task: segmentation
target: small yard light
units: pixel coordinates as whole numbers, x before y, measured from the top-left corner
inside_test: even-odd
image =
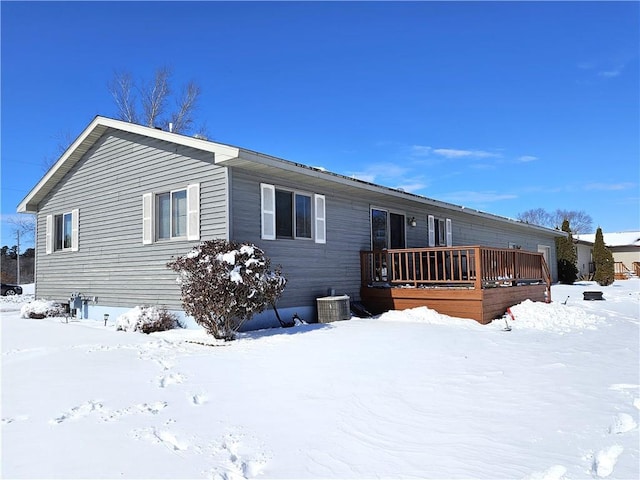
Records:
[[[410,219],[409,217],[408,224],[412,227],[416,227],[417,224],[416,219],[415,217],[411,217]]]
[[[103,317],[104,317],[104,324],[106,327],[107,323],[107,322],[109,318],[109,314],[107,313],[105,313]]]

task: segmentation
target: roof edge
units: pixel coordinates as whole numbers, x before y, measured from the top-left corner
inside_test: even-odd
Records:
[[[407,199],[448,210],[462,212],[475,216],[535,230],[560,237],[568,235],[560,230],[526,223],[506,217],[434,199],[420,195],[385,186],[283,159],[251,150],[175,133],[97,115],[20,203],[17,208],[18,213],[36,213],[39,202],[61,179],[55,177],[62,169],[62,175],[78,162],[82,157],[109,128],[161,140],[205,151],[214,153],[216,164],[233,166],[232,160],[241,158],[250,162],[260,163],[318,177],[363,189]],[[100,134],[91,138],[92,133]]]
[[[420,203],[453,211],[461,212],[479,217],[543,232],[558,237],[568,237],[567,233],[557,229],[528,223],[491,213],[434,199],[421,195],[381,185],[318,168],[265,154],[240,147],[237,158],[272,166],[276,168],[284,168],[291,171],[296,171],[302,174],[322,178],[331,181],[353,186],[367,190],[394,196],[405,199],[409,198]],[[224,161],[215,163],[225,164]],[[229,162],[231,167],[233,162]]]
[[[94,132],[99,132],[98,138],[106,129],[114,129],[157,139],[213,153],[222,160],[237,157],[239,153],[238,148],[206,140],[175,133],[97,115],[59,158],[17,206],[17,213],[37,213],[37,203],[33,200],[39,196],[43,197],[57,182],[54,176],[64,168],[70,169],[95,143],[96,139],[89,139]]]

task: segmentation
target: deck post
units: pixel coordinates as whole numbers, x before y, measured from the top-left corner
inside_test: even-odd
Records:
[[[367,286],[369,282],[370,275],[369,266],[370,261],[369,258],[369,253],[364,251],[360,251],[361,277],[361,286]]]
[[[475,246],[477,247],[473,247],[474,252],[475,272],[476,273],[474,285],[474,289],[478,290],[482,290],[482,281],[483,277],[482,264],[481,247]]]

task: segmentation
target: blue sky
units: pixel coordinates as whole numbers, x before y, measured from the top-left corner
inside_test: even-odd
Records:
[[[115,70],[130,70],[136,78],[150,79],[158,66],[171,66],[175,87],[194,79],[203,89],[198,116],[212,139],[438,199],[513,218],[532,208],[584,210],[606,231],[640,230],[639,2],[326,2],[320,3],[222,2],[1,2],[2,245],[16,243],[6,220],[44,173],[45,159],[55,157],[60,138],[78,135],[96,115],[116,116],[115,107],[106,87]]]

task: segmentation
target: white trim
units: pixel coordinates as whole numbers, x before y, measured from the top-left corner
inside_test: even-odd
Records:
[[[153,232],[153,241],[157,242],[178,241],[188,240],[187,231],[188,233],[188,187],[183,187],[167,191],[165,190],[153,194],[152,211],[152,223],[154,227]],[[177,235],[175,231],[174,201],[175,195],[180,193],[184,193],[185,205],[185,232],[181,235]],[[159,203],[161,198],[166,195],[169,199],[168,213],[169,219],[169,228],[168,237],[160,237],[159,231],[161,223]]]
[[[45,242],[45,253],[48,255],[53,252],[54,243],[53,238],[54,240],[54,234],[53,215],[46,215]]]
[[[326,200],[324,195],[318,194],[314,194],[314,199],[315,207],[314,211],[315,221],[315,243],[326,244]]]
[[[229,241],[231,237],[232,224],[233,220],[233,208],[231,198],[231,192],[232,172],[230,168],[225,168],[223,169],[225,180],[225,199],[226,203],[225,208],[225,239]]]
[[[276,240],[276,210],[275,187],[274,185],[260,183],[261,197],[261,238],[265,240]]]
[[[71,213],[72,222],[71,243],[71,251],[79,251],[79,209],[73,209]]]
[[[200,184],[191,184],[187,186],[187,240],[198,241],[200,238]]]
[[[551,248],[550,246],[538,244],[537,249],[538,253],[542,253],[546,263],[547,263],[548,268],[551,269],[550,256],[551,252]]]
[[[145,193],[142,197],[142,242],[144,245],[153,243],[153,193]]]
[[[435,217],[432,215],[428,215],[428,243],[429,247],[433,247],[436,246],[435,240]]]

